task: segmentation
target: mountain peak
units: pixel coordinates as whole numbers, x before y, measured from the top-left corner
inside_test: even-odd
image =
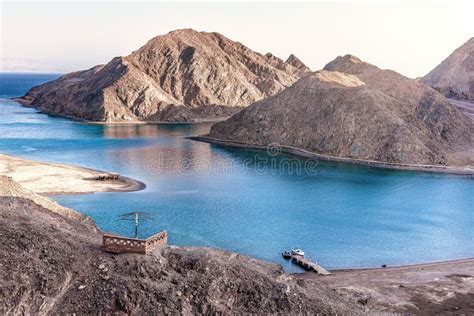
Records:
[[[290,55],[285,62],[285,63],[289,64],[298,69],[304,72],[308,72],[311,71],[309,67],[308,67],[297,57],[293,54],[290,54]]]
[[[362,61],[362,60],[355,56],[351,54],[346,54],[345,56],[341,57],[340,58],[346,61],[353,63],[361,63]]]
[[[290,54],[286,61],[288,63],[297,62],[301,62],[298,57],[297,58],[294,54]]]
[[[354,75],[357,75],[363,73],[371,72],[379,70],[379,68],[371,64],[365,62],[353,55],[347,54],[348,55],[340,56],[336,57],[333,61],[330,62],[322,69],[332,71],[337,71]]]
[[[48,113],[62,114],[81,119],[97,121],[118,121],[131,120],[154,121],[187,121],[204,118],[212,118],[231,115],[239,109],[265,97],[272,96],[289,86],[299,79],[301,71],[272,55],[265,56],[249,48],[218,33],[201,32],[190,28],[176,30],[154,37],[143,46],[126,57],[117,57],[97,71],[86,71],[64,76],[60,79],[31,90],[27,97],[32,105]],[[59,108],[57,104],[68,104],[68,106]]]
[[[178,34],[195,33],[203,33],[201,32],[191,28],[184,28],[182,29],[178,29],[168,32],[168,34]]]
[[[196,46],[206,46],[213,42],[223,41],[231,41],[221,34],[216,32],[210,32],[198,31],[194,29],[190,28],[184,28],[171,31],[165,34],[155,36],[148,41],[141,49],[150,48],[157,46],[170,45],[174,45],[180,43],[185,45]]]
[[[183,38],[196,36],[203,37],[210,37],[215,36],[225,38],[225,36],[218,32],[213,32],[199,31],[192,28],[184,28],[182,29],[178,29],[171,31],[164,35],[160,35],[156,37],[166,37],[170,35],[176,37],[185,37]]]
[[[336,71],[321,70],[314,73],[310,76],[319,80],[320,81],[330,83],[335,83],[343,86],[350,87],[355,87],[365,85],[365,83],[355,76],[348,74],[346,74]]]
[[[328,70],[332,70],[330,69],[326,69],[327,67],[329,68],[330,67],[346,65],[346,66],[350,65],[363,63],[363,61],[357,57],[353,55],[349,54],[347,54],[343,56],[338,56],[332,61],[327,64],[324,69]]]

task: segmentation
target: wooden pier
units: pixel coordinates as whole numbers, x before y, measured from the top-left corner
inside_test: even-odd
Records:
[[[292,262],[301,266],[302,267],[306,270],[315,272],[322,275],[330,275],[331,273],[319,265],[311,261],[303,256],[297,255],[292,255],[291,258]]]

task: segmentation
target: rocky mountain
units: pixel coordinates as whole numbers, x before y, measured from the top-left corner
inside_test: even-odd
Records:
[[[449,98],[453,98],[463,100],[474,101],[474,37],[458,48],[439,65],[435,68],[422,79],[422,82],[431,86],[442,93]]]
[[[101,234],[92,221],[68,209],[62,208],[45,197],[41,197],[42,204],[35,203],[39,197],[32,192],[26,190],[9,178],[0,175],[0,296],[0,314],[177,314],[186,315],[207,314],[291,314],[354,315],[362,313],[361,305],[324,286],[305,287],[305,282],[285,273],[280,266],[233,253],[207,248],[171,247],[144,255],[128,254],[115,255],[101,251]]]
[[[153,38],[142,47],[128,56],[115,58],[105,65],[100,65],[87,70],[68,74],[56,80],[31,89],[19,102],[37,108],[46,113],[61,115],[84,120],[109,122],[122,121],[191,121],[197,119],[227,116],[256,101],[275,94],[292,84],[309,69],[293,55],[287,63],[271,54],[263,55],[253,51],[240,43],[231,40],[218,33],[197,32],[191,29],[183,29]]]
[[[471,152],[474,147],[474,131],[470,119],[449,102],[445,97],[428,86],[389,70],[382,70],[351,55],[338,58],[326,65],[325,69],[304,77],[288,88],[274,96],[257,102],[223,122],[214,124],[208,136],[220,139],[266,145],[276,142],[283,145],[296,147],[325,155],[397,163],[441,165],[458,164],[473,164]]]
[[[287,59],[285,62],[285,63],[290,65],[298,69],[298,72],[300,76],[304,75],[310,72],[311,72],[310,68],[305,65],[300,59],[295,56],[296,55],[291,54]]]

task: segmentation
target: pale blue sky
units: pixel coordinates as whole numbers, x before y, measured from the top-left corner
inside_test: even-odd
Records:
[[[262,53],[270,52],[284,59],[292,52],[314,70],[318,70],[338,55],[349,53],[383,68],[389,68],[411,77],[422,76],[432,69],[454,49],[474,36],[473,1],[442,1],[436,2],[390,1],[382,3],[357,1],[345,2],[265,2],[261,3],[241,2],[186,3],[182,2],[62,2],[1,2],[1,71],[40,71],[49,72],[77,70],[108,62],[114,56],[125,55],[137,49],[152,37],[180,28],[192,28],[202,31],[216,31],[253,49]]]

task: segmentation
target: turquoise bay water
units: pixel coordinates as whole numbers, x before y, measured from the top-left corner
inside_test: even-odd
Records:
[[[88,195],[54,196],[57,201],[91,216],[103,230],[129,235],[133,234],[131,223],[117,220],[120,214],[137,210],[152,213],[155,220],[144,222],[140,229],[141,238],[163,229],[168,229],[171,244],[218,247],[282,264],[290,272],[300,271],[281,258],[280,251],[295,247],[302,247],[309,256],[328,268],[343,268],[406,264],[474,256],[474,180],[466,177],[383,170],[341,164],[319,163],[316,169],[309,172],[300,168],[307,161],[288,156],[271,156],[265,152],[230,149],[184,139],[186,135],[205,133],[211,124],[94,126],[48,116],[18,105],[6,98],[22,94],[31,86],[57,77],[57,75],[12,75],[0,74],[0,152],[43,161],[67,163],[111,171],[116,171],[144,182],[148,186],[144,191],[125,193],[104,193]],[[293,168],[288,168],[288,160]]]

